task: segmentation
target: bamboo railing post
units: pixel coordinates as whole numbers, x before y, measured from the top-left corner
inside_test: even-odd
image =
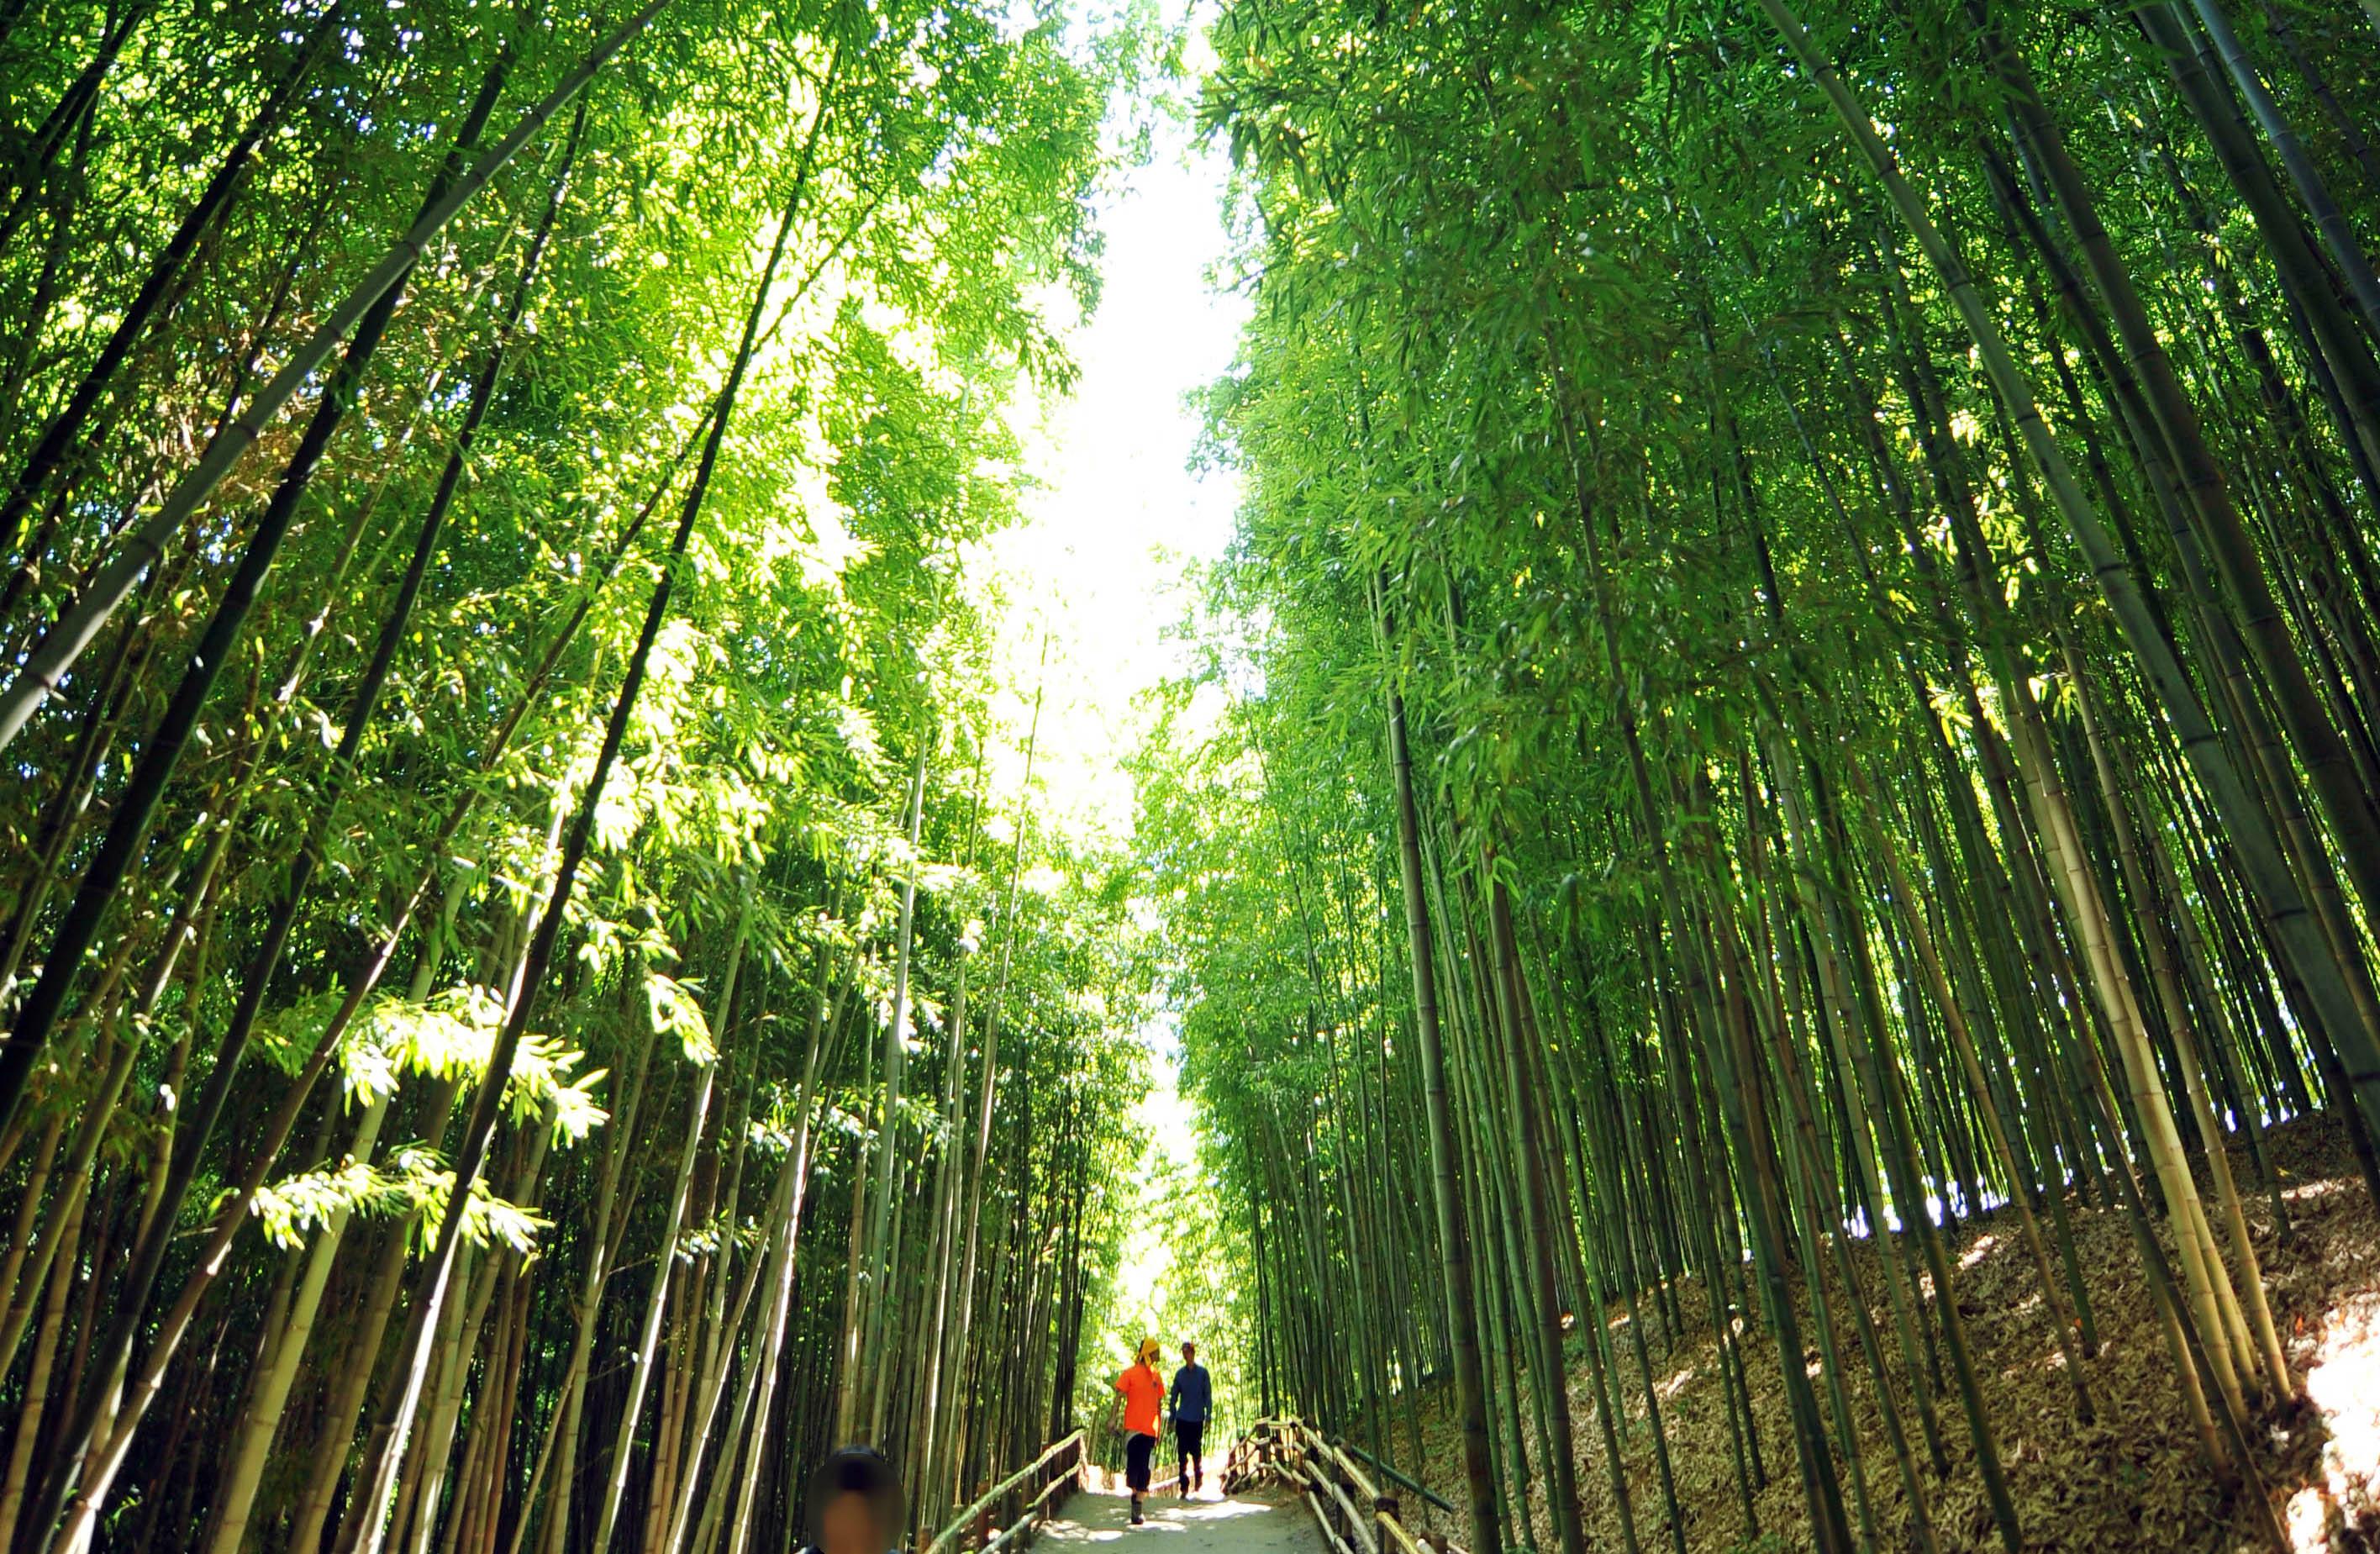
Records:
[[[1087,1457],[1087,1432],[1077,1429],[1047,1447],[1026,1466],[981,1491],[928,1545],[923,1554],[978,1554],[1015,1533],[1020,1538],[1030,1531],[1029,1521],[1043,1513],[1045,1499],[1059,1463],[1072,1459],[1079,1468]],[[1012,1503],[1028,1485],[1034,1487],[1028,1512],[1022,1512],[996,1538],[993,1532],[994,1512]]]

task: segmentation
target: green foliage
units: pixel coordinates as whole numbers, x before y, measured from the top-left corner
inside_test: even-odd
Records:
[[[1184,630],[1200,662],[1166,697],[1134,772],[1166,986],[1227,1216],[1246,1245],[1269,1403],[1416,1453],[1414,1385],[1481,1346],[1485,1390],[1448,1401],[1498,1451],[1469,1462],[1470,1541],[1651,1546],[1650,1479],[1677,1538],[1755,1517],[1761,1461],[1738,1352],[1777,1354],[1813,1548],[1949,1533],[1925,1524],[1930,1489],[1853,1415],[1915,1391],[1925,1438],[1957,1408],[2004,1548],[2023,1544],[1997,1441],[1959,1316],[1894,1308],[1891,1331],[1837,1336],[1814,1373],[1804,1338],[1872,1296],[1833,1289],[1829,1242],[1881,1240],[1886,1282],[1953,1277],[1917,1206],[1945,1227],[2012,1198],[2059,1206],[2025,1233],[2080,1413],[2086,1285],[2060,1197],[2134,1161],[2188,1204],[2197,1160],[2313,1106],[2380,1120],[2380,1087],[2308,1084],[2329,1027],[2348,1068],[2372,1034],[2335,997],[2374,985],[2369,932],[2380,890],[2378,421],[2321,385],[2379,382],[2380,316],[2341,317],[2329,274],[2370,279],[2369,261],[2311,220],[2326,199],[2360,231],[2380,212],[2369,146],[2369,18],[2276,6],[2144,5],[2082,17],[2031,5],[1538,6],[1234,0],[1218,12],[1199,116],[1234,158],[1238,284],[1255,301],[1231,372],[1207,391],[1204,460],[1244,482],[1237,534]],[[1598,1323],[1564,1385],[1565,1317],[1630,1303],[1630,1338],[1706,1321],[1673,1293],[1692,1272],[1723,1349],[1736,1504],[1681,1507],[1670,1465],[1594,1415],[1655,1410],[1647,1363]],[[2185,1275],[2199,1311],[2265,1335],[2259,1274]],[[2302,905],[2289,879],[2342,880],[2325,944],[2281,940]],[[2204,1211],[2246,1269],[2245,1189],[2216,1184]],[[2258,77],[2280,102],[2253,143],[2226,92]],[[2244,68],[2200,39],[2226,15],[2248,33]],[[1913,1521],[1888,1526],[1866,1497],[1891,1475]],[[1478,1310],[1450,1310],[1446,1264],[1467,1268]],[[1391,709],[1412,759],[1409,793],[1389,759]],[[2277,1337],[2242,1368],[2272,1377]]]
[[[735,1536],[771,1547],[797,1524],[808,1421],[898,1376],[887,1440],[946,1428],[917,1414],[932,1306],[973,1316],[1014,1408],[971,1400],[935,1493],[970,1483],[1046,1427],[1086,1288],[1114,1267],[1123,1106],[1144,1087],[1137,955],[1111,860],[1041,834],[1016,862],[1055,888],[1014,901],[990,820],[1029,816],[1038,794],[990,794],[998,620],[969,566],[1020,511],[1012,404],[1073,378],[1049,305],[1094,301],[1103,138],[1172,43],[1145,4],[1083,23],[1051,7],[863,0],[799,6],[674,0],[441,232],[419,261],[319,464],[290,465],[330,372],[269,423],[10,749],[3,1003],[22,1001],[135,774],[274,489],[303,481],[304,498],[94,931],[24,1118],[97,1133],[86,1245],[107,1297],[71,1309],[69,1345],[120,1329],[143,1347],[177,1292],[204,1293],[212,1339],[91,1363],[163,1366],[200,1427],[153,1438],[93,1494],[124,1541],[197,1547],[231,1504],[254,1540],[334,1542],[352,1441],[433,1440],[453,1473],[407,1478],[389,1512],[459,1524],[494,1502],[568,1521],[579,1477],[487,1441],[541,1439],[589,1464],[612,1450],[613,1356],[663,1269],[673,1407],[716,1354],[739,1394],[766,1370],[781,1402],[702,1471],[716,1509],[741,1490],[736,1460],[781,1463]],[[472,100],[493,93],[484,151],[621,17],[457,0],[383,7],[317,5],[99,6],[0,6],[0,643],[22,656],[209,440],[411,224]],[[462,1184],[461,1244],[417,1419],[375,1420],[407,1318],[425,1309],[434,1246],[506,1019],[526,1002],[530,1027],[505,1076],[485,1162]],[[137,1223],[179,1157],[195,1166],[153,1293],[121,1293]],[[589,784],[663,569],[672,591],[600,795]],[[524,972],[581,810],[591,834],[541,982]],[[853,1196],[887,1142],[901,1211],[852,1223]],[[797,1286],[759,1279],[801,1178]],[[53,1249],[81,1202],[54,1185],[26,1222]],[[702,453],[749,318],[759,336],[710,460]],[[340,1340],[275,1354],[310,1300]],[[153,1469],[214,1487],[176,1511],[148,1493]],[[872,1334],[847,1373],[816,1367],[851,1323]],[[35,1500],[70,1436],[56,1427],[31,1465]],[[227,1081],[221,1122],[190,1123],[188,1099]],[[220,168],[229,198],[170,246]],[[119,360],[101,354],[117,322],[152,301]],[[252,1222],[263,1235],[194,1259],[201,1242]],[[782,225],[785,256],[764,297],[755,280]],[[905,811],[918,762],[927,773],[916,844]],[[852,1284],[811,1274],[857,1246]],[[253,1047],[220,1037],[258,1008]]]

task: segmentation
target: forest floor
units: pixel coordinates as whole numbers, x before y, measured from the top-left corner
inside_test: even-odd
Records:
[[[2119,1213],[2076,1208],[2073,1233],[2089,1275],[2101,1353],[2084,1365],[2097,1422],[2079,1425],[2016,1219],[2004,1211],[1963,1226],[1956,1246],[1958,1295],[2027,1550],[2205,1554],[2265,1548],[2236,1508],[2226,1508],[2201,1455]],[[2245,1203],[2276,1319],[2308,1404],[2296,1415],[2258,1420],[2259,1465],[2296,1554],[2372,1554],[2380,1548],[2380,1225],[2340,1135],[2325,1123],[2299,1123],[2270,1135],[2294,1234],[2278,1236],[2265,1195]],[[1696,1554],[1809,1548],[1809,1529],[1774,1350],[1755,1324],[1741,1324],[1767,1485],[1754,1496],[1760,1533],[1745,1529],[1723,1391],[1701,1291],[1684,1289],[1679,1301],[1694,1325],[1673,1350],[1664,1346],[1650,1303],[1642,1306],[1688,1546]],[[1927,1485],[1944,1554],[1999,1548],[1954,1390],[1938,1404],[1951,1475]],[[1642,1554],[1666,1554],[1671,1546],[1625,1310],[1613,1313],[1613,1351],[1631,1395],[1622,1454]],[[1839,1334],[1881,1550],[1909,1548],[1903,1496],[1852,1332]],[[1614,1554],[1626,1549],[1592,1412],[1594,1390],[1583,1347],[1573,1344],[1569,1375],[1589,1546]],[[1443,1387],[1424,1395],[1421,1426],[1429,1487],[1458,1506],[1463,1495],[1459,1449]],[[1408,1423],[1401,1407],[1381,1421],[1402,1466],[1409,1466]],[[1463,1519],[1419,1506],[1425,1526],[1465,1543]],[[1864,1290],[1883,1291],[1875,1248],[1855,1248]],[[2248,1159],[2233,1157],[2244,1198],[2257,1180]],[[1534,1532],[1540,1550],[1553,1546],[1541,1505]],[[1876,1310],[1881,1341],[1891,1345],[1888,1312]],[[1814,1346],[1805,1356],[1816,1381],[1819,1354]],[[1846,1474],[1846,1514],[1856,1516]]]

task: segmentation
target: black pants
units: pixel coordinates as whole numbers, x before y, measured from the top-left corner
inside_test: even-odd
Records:
[[[1126,1477],[1129,1488],[1135,1493],[1146,1493],[1149,1487],[1152,1454],[1156,1440],[1155,1436],[1135,1432],[1129,1436],[1127,1443]]]
[[[1181,1482],[1185,1485],[1192,1483],[1191,1464],[1197,1462],[1199,1482],[1203,1480],[1203,1439],[1204,1421],[1177,1420],[1173,1424],[1180,1465],[1178,1470]]]

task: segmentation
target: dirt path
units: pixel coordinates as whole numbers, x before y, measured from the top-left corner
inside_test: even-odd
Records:
[[[1106,1544],[1146,1543],[1149,1554],[1321,1554],[1325,1544],[1305,1506],[1294,1497],[1258,1492],[1223,1499],[1211,1492],[1184,1500],[1167,1495],[1150,1497],[1144,1504],[1145,1526],[1129,1527],[1129,1498],[1120,1493],[1084,1491],[1068,1499],[1061,1515],[1045,1524],[1040,1536],[1045,1542],[1079,1548]]]

